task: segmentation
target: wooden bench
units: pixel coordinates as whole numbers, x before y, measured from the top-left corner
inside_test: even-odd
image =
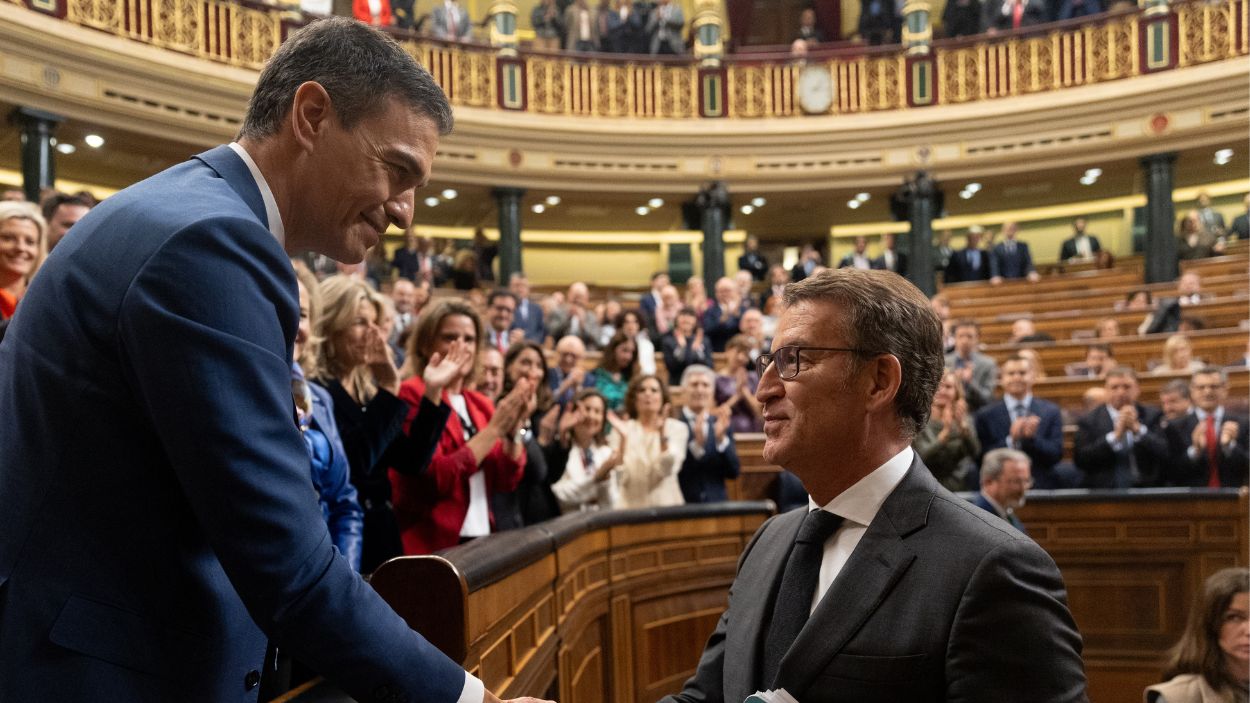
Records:
[[[1150,362],[1161,359],[1163,346],[1170,333],[1160,333],[1151,335],[1118,337],[1108,340],[1063,340],[1053,343],[998,344],[984,347],[982,352],[994,358],[999,364],[1022,349],[1031,349],[1037,352],[1048,376],[1065,376],[1065,365],[1083,362],[1090,344],[1108,344],[1118,364],[1132,367],[1141,374],[1148,373]],[[1219,328],[1186,333],[1194,349],[1194,356],[1212,364],[1223,366],[1239,359],[1245,352],[1250,331],[1242,327]]]
[[[1058,340],[1069,339],[1084,333],[1092,333],[1097,321],[1107,316],[1116,319],[1122,331],[1135,329],[1145,317],[1145,313],[1141,311],[1094,309],[1046,313],[1033,316],[1033,321],[1038,332],[1045,332]],[[1209,329],[1236,327],[1244,320],[1250,318],[1250,299],[1243,294],[1234,297],[1214,300],[1185,308],[1185,315],[1201,318]],[[988,344],[1006,343],[1010,338],[1013,321],[995,320],[981,324],[981,340]]]
[[[1012,320],[1044,313],[1076,309],[1104,309],[1109,311],[1122,307],[1130,293],[1139,290],[1148,290],[1156,302],[1161,299],[1176,296],[1176,286],[1174,282],[1146,285],[1136,284],[1115,286],[1085,291],[1054,292],[1041,296],[1034,294],[1019,294],[997,297],[991,295],[984,298],[963,300],[952,306],[951,319],[972,318],[982,322],[994,320]],[[1244,274],[1229,274],[1203,278],[1202,292],[1218,297],[1227,297],[1250,290],[1250,277]]]

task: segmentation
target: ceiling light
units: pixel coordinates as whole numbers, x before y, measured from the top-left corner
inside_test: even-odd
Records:
[[[441,193],[444,199],[449,200],[454,200],[458,196],[458,192],[456,190],[448,188],[449,189],[444,189]]]
[[[425,198],[424,203],[429,207],[433,207],[437,206],[440,202],[438,198],[433,196],[428,196],[430,197]]]
[[[647,206],[638,206],[635,210],[636,214],[643,216],[647,215],[650,211]]]
[[[756,197],[752,199],[751,204],[753,207],[758,208],[763,207],[766,203],[765,198],[761,197]]]
[[[978,192],[982,189],[982,184],[977,182],[973,182],[965,185],[965,190],[971,194],[974,194]]]
[[[1094,184],[1098,179],[1087,175],[1082,177],[1079,181],[1082,185],[1090,186]]]
[[[855,198],[858,202],[862,203],[868,201],[871,197],[869,193],[865,192],[861,192],[856,195]]]
[[[965,189],[958,194],[961,199],[967,200],[972,198],[975,194]]]
[[[1232,149],[1226,149],[1221,149],[1215,152],[1214,162],[1218,165],[1225,165],[1231,161],[1234,153]]]
[[[853,198],[852,200],[848,201],[847,206],[852,209],[857,209],[861,206],[862,202]]]
[[[742,214],[746,215],[750,215],[754,212],[755,208],[752,204],[747,204],[742,206],[741,206],[740,210]]]
[[[1084,175],[1088,178],[1095,179],[1099,178],[1103,172],[1100,168],[1091,168],[1086,170]]]
[[[560,204],[561,200],[560,196],[551,195],[546,197],[545,201],[546,205],[554,207]]]
[[[532,211],[537,214],[541,214],[545,211],[546,207],[543,203],[535,203],[531,208]]]
[[[99,148],[103,146],[105,142],[104,138],[95,134],[89,134],[84,137],[83,141],[89,146],[93,148]]]
[[[76,151],[76,147],[72,144],[64,142],[56,144],[57,151],[61,153],[66,155],[74,153]]]
[[[647,204],[649,208],[654,209],[658,209],[664,205],[664,201],[660,198],[650,198]]]

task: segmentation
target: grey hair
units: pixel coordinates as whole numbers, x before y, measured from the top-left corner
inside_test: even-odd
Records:
[[[980,478],[982,483],[999,479],[1007,462],[1021,462],[1027,465],[1031,465],[1031,458],[1022,451],[1008,448],[999,448],[987,452],[984,456],[980,473]]]
[[[260,138],[274,135],[289,114],[297,88],[307,82],[316,82],[328,92],[338,120],[345,129],[350,129],[361,120],[377,113],[387,99],[396,98],[432,120],[443,136],[451,131],[454,123],[451,108],[443,91],[429,74],[396,42],[383,32],[350,18],[332,17],[313,22],[291,35],[270,59],[261,73],[251,98],[239,137]]]
[[[699,364],[695,364],[690,366],[686,367],[681,376],[680,385],[684,387],[689,379],[697,375],[702,375],[707,377],[711,383],[715,383],[716,374],[713,370],[705,365]]]

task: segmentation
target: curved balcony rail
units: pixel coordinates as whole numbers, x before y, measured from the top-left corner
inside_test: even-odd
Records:
[[[1084,86],[1250,55],[1250,0],[1186,0],[1169,6],[1106,16],[1093,22],[1068,22],[1010,34],[935,42],[925,53],[907,53],[900,47],[836,49],[797,60],[785,55],[731,56],[712,64],[676,59],[504,51],[485,45],[441,42],[396,30],[395,37],[430,70],[456,106],[529,112],[534,114],[619,118],[787,118],[807,115],[800,97],[800,76],[812,71],[827,75],[832,98],[817,114],[848,114],[974,102]],[[287,34],[307,21],[296,12],[243,0],[0,0],[128,39],[238,67],[258,69]]]

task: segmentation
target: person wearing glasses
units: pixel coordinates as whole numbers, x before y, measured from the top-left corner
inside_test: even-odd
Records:
[[[774,345],[758,362],[761,378],[757,396],[764,408],[764,460],[796,474],[809,494],[808,506],[769,519],[751,540],[740,560],[725,612],[709,640],[695,675],[667,703],[737,703],[758,690],[782,690],[803,703],[945,700],[1007,700],[1026,703],[1086,702],[1080,638],[1067,606],[1062,578],[1050,557],[1030,539],[941,487],[909,445],[925,425],[943,369],[941,325],[925,297],[911,283],[888,271],[847,269],[820,272],[787,287]]]
[[[977,496],[972,503],[1010,524],[1022,533],[1026,532],[1023,524],[1015,514],[1015,509],[1024,505],[1026,492],[1034,485],[1031,475],[1031,462],[1027,454],[1017,450],[1005,448],[1000,448],[988,452],[983,459],[980,475],[981,487]]]

